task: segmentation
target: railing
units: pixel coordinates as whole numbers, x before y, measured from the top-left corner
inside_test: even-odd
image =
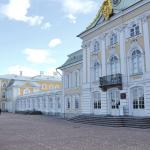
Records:
[[[107,91],[107,89],[114,87],[122,88],[122,74],[114,74],[112,75],[100,77],[100,86],[99,86],[102,90]]]

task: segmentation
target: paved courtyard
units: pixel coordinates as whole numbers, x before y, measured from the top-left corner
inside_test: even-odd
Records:
[[[0,115],[0,150],[150,150],[150,130],[137,129],[123,128],[114,128],[94,126],[78,124],[71,123],[64,120],[46,116],[31,116],[21,115],[5,114]]]

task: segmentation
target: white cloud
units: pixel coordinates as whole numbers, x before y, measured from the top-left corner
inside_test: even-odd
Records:
[[[74,15],[70,14],[68,16],[67,14],[67,18],[72,22],[70,23],[76,23],[76,19],[77,19]]]
[[[7,17],[12,20],[21,21],[27,23],[32,26],[39,25],[41,25],[43,23],[44,17],[42,16],[28,16],[28,11],[31,6],[30,1],[32,0],[9,0],[9,3],[7,4],[2,5],[0,9],[0,12]]]
[[[23,76],[35,76],[39,74],[39,71],[33,69],[29,67],[18,65],[14,65],[16,66],[10,66],[8,69],[9,74],[13,74],[20,75],[20,71],[24,72],[23,73]]]
[[[23,53],[25,54],[28,61],[35,64],[51,64],[56,62],[56,60],[50,56],[49,52],[48,50],[40,49],[32,49],[28,48],[24,50]]]
[[[96,1],[95,3],[95,0],[60,0],[60,1],[62,4],[64,12],[67,13],[67,17],[71,22],[72,23],[76,23],[76,18],[77,20],[76,16],[79,14],[87,14],[93,11],[97,8],[98,5]]]
[[[54,39],[52,39],[49,43],[48,45],[50,48],[55,47],[63,43],[62,42],[60,39],[56,38]]]
[[[20,75],[20,71],[22,71],[22,75],[24,76],[28,76],[32,77],[38,75],[40,75],[40,71],[38,70],[36,70],[30,67],[19,65],[14,65],[16,66],[11,66],[8,68],[8,72],[9,74],[13,74]],[[59,74],[56,73],[56,70],[55,68],[48,68],[44,73],[44,75],[51,76],[52,76],[57,74],[59,77]]]
[[[46,30],[50,28],[51,26],[52,25],[48,22],[47,22],[43,24],[41,28],[41,29]]]
[[[75,14],[79,13],[86,14],[92,11],[96,8],[97,4],[94,0],[63,0],[63,2],[64,10],[70,14]]]

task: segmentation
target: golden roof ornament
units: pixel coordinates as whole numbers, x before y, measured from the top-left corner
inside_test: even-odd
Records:
[[[102,13],[106,21],[107,20],[108,20],[113,12],[113,9],[111,0],[104,0],[103,4],[101,8]]]

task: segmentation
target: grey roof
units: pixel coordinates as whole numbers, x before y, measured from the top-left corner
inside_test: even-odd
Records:
[[[13,74],[7,74],[5,75],[0,75],[0,79],[10,80],[21,81],[61,81],[61,78],[58,76],[53,76],[39,75],[34,77],[20,76]]]
[[[63,69],[63,68],[68,66],[74,64],[83,60],[83,50],[81,50],[83,49],[79,50],[69,55],[68,54],[68,58],[66,62],[60,67],[57,69]]]
[[[11,87],[21,87],[25,84],[30,84],[32,88],[33,87],[39,88],[40,86],[40,85],[34,82],[28,81],[18,81],[10,80],[13,81],[12,83],[8,85],[9,89]]]

